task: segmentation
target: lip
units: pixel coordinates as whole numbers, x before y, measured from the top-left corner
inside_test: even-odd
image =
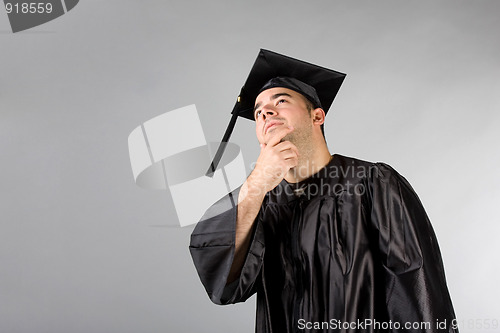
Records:
[[[284,123],[280,121],[271,121],[265,125],[264,133],[267,134],[267,133],[271,128],[279,125],[283,125]]]

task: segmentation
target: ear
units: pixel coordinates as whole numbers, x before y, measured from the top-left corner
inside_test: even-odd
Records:
[[[313,120],[313,124],[316,125],[322,125],[325,121],[325,114],[324,110],[320,108],[317,108],[311,111],[311,116]]]

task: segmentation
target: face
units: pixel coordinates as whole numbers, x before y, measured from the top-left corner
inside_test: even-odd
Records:
[[[281,126],[293,126],[293,132],[286,136],[283,140],[288,140],[295,144],[298,139],[307,137],[312,129],[312,119],[306,105],[305,98],[300,94],[292,90],[286,88],[276,87],[264,91],[257,96],[254,111],[254,116],[256,123],[256,134],[260,143],[267,143],[272,136],[274,131]]]

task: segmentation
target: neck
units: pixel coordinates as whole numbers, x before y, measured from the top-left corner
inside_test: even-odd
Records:
[[[331,159],[331,155],[326,144],[324,142],[314,149],[314,147],[309,147],[310,149],[299,149],[299,156],[298,165],[294,168],[290,169],[286,176],[285,175],[285,180],[290,183],[296,183],[304,180],[308,178],[312,175],[316,173],[324,167],[329,163]]]

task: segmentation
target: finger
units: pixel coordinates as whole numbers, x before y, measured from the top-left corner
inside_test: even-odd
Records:
[[[278,151],[282,151],[283,150],[293,148],[297,148],[292,142],[288,141],[283,141],[274,146]]]
[[[282,152],[281,153],[281,157],[286,160],[287,159],[299,158],[296,152],[292,150],[286,150]]]
[[[292,168],[296,167],[298,164],[298,158],[296,157],[292,157],[284,160],[287,166],[287,171],[291,169]]]
[[[291,150],[295,152],[298,157],[299,153],[299,152],[297,147],[292,143],[288,141],[284,141],[275,146],[276,149],[281,152],[287,150]]]
[[[293,147],[289,148],[291,149],[282,150],[284,151],[280,152],[280,156],[285,159],[295,158],[297,159],[299,158],[299,154],[297,148]]]

